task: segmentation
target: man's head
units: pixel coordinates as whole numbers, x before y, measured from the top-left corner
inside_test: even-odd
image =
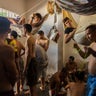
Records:
[[[33,19],[33,23],[39,23],[41,21],[42,17],[40,13],[35,13]]]
[[[39,38],[43,38],[44,37],[44,33],[41,29],[40,31],[38,31]]]
[[[85,77],[85,72],[83,71],[76,71],[75,74],[75,80],[78,81],[76,80],[83,81],[84,81]]]
[[[67,17],[66,16],[63,20],[64,26],[67,27],[72,27],[72,21]]]
[[[32,26],[29,24],[25,24],[23,25],[24,27],[24,32],[26,36],[26,32],[28,34],[29,32],[30,34],[32,30]]]
[[[85,31],[87,39],[92,42],[96,41],[96,24],[93,24],[89,25],[86,29],[86,33]]]
[[[12,30],[10,35],[12,40],[13,39],[17,39],[18,34],[17,33],[17,32],[13,30],[13,32]]]
[[[75,56],[70,56],[69,58],[69,62],[73,62],[75,58],[73,57]]]
[[[7,34],[10,29],[10,22],[7,18],[3,17],[0,16],[0,35],[7,35]]]

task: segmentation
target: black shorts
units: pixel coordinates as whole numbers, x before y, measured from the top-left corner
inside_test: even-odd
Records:
[[[1,92],[0,91],[0,96],[15,96],[14,93],[14,91],[12,89],[11,91]]]
[[[37,71],[37,63],[36,58],[32,58],[28,66],[27,73],[26,72],[27,85],[31,87],[37,84],[37,74],[38,76]]]

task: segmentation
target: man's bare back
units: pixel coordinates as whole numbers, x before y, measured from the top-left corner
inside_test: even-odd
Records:
[[[28,57],[27,60],[28,60],[28,62],[30,62],[30,59],[34,58],[35,57],[35,39],[34,39],[33,35],[28,38],[28,40],[27,40],[27,48],[29,49],[27,50],[27,57]],[[29,58],[29,59],[28,58]]]
[[[69,92],[70,96],[85,96],[85,83],[83,82],[78,82],[74,83],[76,82],[72,82],[70,83],[65,87],[69,88],[69,89],[70,94]]]
[[[83,71],[76,71],[74,74],[75,78],[75,82],[69,82],[69,83],[65,88],[65,89],[69,89],[69,92],[70,96],[85,96],[85,90],[86,92],[85,88],[86,88],[84,80],[85,78],[85,72]]]

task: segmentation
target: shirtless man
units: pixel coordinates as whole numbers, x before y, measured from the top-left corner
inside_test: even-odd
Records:
[[[67,68],[69,75],[68,73],[69,79],[70,81],[74,81],[74,74],[77,70],[77,64],[74,59],[76,59],[72,56],[70,56],[68,62],[66,64],[66,70]]]
[[[27,82],[27,84],[30,88],[31,96],[37,96],[36,91],[37,77],[37,64],[35,52],[35,39],[33,35],[31,34],[32,28],[30,24],[24,24],[24,31],[26,34],[27,39],[26,48],[26,53],[27,57],[25,58],[27,58],[26,63],[25,70]]]
[[[63,96],[65,93],[66,92],[63,93],[64,92],[60,92],[61,88],[66,86],[67,84],[67,75],[68,77],[67,69],[66,68],[62,68],[61,72],[56,72],[55,75],[54,73],[50,79],[50,86],[49,84],[50,88],[51,93],[50,91],[51,94],[49,95],[54,96]],[[64,94],[62,95],[60,94]]]
[[[41,45],[44,49],[46,52],[48,50],[49,46],[49,41],[44,35],[44,33],[41,29],[38,33],[38,39],[36,41],[37,44]]]
[[[13,88],[15,84],[16,80],[17,82],[18,76],[18,71],[16,67],[15,60],[15,53],[13,49],[5,43],[5,40],[7,36],[7,32],[8,32],[10,26],[10,22],[8,21],[9,20],[3,17],[0,17],[0,96],[15,96],[14,93]]]
[[[32,33],[33,35],[38,32],[38,29],[39,31],[41,27],[44,22],[48,17],[48,14],[44,14],[46,15],[42,17],[43,16],[39,13],[33,13],[31,18],[28,23],[29,24],[32,26]]]
[[[74,59],[76,59],[72,56],[70,56],[68,62],[66,63],[66,67],[69,73],[72,73],[77,71],[77,65]]]
[[[37,25],[37,28],[39,24],[42,19],[42,17],[40,13],[36,13],[32,14],[32,16],[29,22],[30,25],[31,23],[32,27],[36,27]]]
[[[17,82],[17,93],[20,94],[20,81],[21,81],[21,85],[23,87],[23,78],[22,77],[23,70],[22,70],[21,66],[24,66],[24,65],[21,65],[22,63],[20,63],[22,59],[22,57],[21,56],[25,54],[25,48],[21,42],[17,40],[18,35],[16,31],[11,31],[10,37],[11,36],[11,39],[12,41],[10,42],[10,44],[13,48],[15,52],[15,54],[17,54],[15,55],[16,58],[15,59],[16,59],[16,63],[18,63],[17,65],[18,65],[18,69],[20,74],[20,80],[18,80],[18,82]],[[16,55],[18,55],[16,56]]]
[[[74,35],[76,30],[73,25],[71,20],[67,17],[63,19],[63,21],[65,28],[64,38],[64,42],[67,43],[72,39]]]
[[[84,72],[82,71],[78,71],[76,72],[75,73],[75,82],[70,82],[65,88],[65,89],[69,89],[69,92],[70,96],[85,96],[86,89],[85,91],[86,88],[84,80]]]
[[[82,51],[79,46],[75,43],[74,46],[74,48],[76,48],[81,57],[86,58],[89,56],[91,56],[87,59],[89,59],[88,67],[89,77],[88,75],[87,86],[87,95],[85,96],[95,96],[96,94],[96,24],[91,24],[93,25],[89,25],[86,29],[86,36],[88,39],[89,40],[92,42],[90,46],[88,47],[84,47],[84,49],[86,50]]]

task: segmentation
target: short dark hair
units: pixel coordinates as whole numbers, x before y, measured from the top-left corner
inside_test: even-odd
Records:
[[[78,80],[83,81],[85,77],[85,72],[83,71],[76,71],[75,74],[75,76]]]
[[[39,36],[40,35],[44,35],[44,33],[41,29],[40,31],[38,31]]]
[[[89,29],[90,32],[96,32],[96,24],[92,24],[88,26],[87,26],[85,30]]]
[[[40,13],[35,13],[35,15],[39,18],[40,18],[41,21],[42,17]]]
[[[23,25],[24,27],[27,31],[27,32],[31,33],[32,29],[32,26],[29,24],[25,24]]]
[[[67,17],[66,16],[63,20],[63,24],[64,23],[68,20],[71,20]]]
[[[11,36],[12,36],[16,39],[18,35],[16,31],[12,30],[11,32]]]
[[[70,56],[69,59],[71,59],[73,62],[75,58],[73,57],[75,56]]]

